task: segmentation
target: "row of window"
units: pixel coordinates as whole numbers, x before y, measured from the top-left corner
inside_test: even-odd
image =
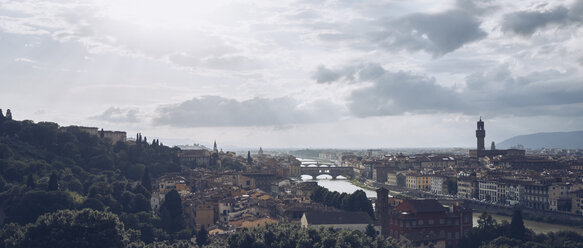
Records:
[[[416,227],[417,225],[422,226],[424,225],[424,220],[420,219],[416,221],[405,221],[393,220],[391,217],[388,222],[392,225],[398,225],[401,227]],[[456,219],[456,220],[452,222],[452,219],[448,219],[446,224],[451,225],[453,222],[455,225],[459,225],[459,220]],[[429,219],[428,221],[428,225],[433,225],[435,224],[435,220],[433,219]],[[464,215],[464,223],[469,223],[469,219],[468,215]],[[440,225],[444,225],[446,221],[444,220],[446,219],[439,219],[439,223]]]

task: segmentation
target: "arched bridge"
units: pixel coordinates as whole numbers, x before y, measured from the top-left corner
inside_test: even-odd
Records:
[[[354,176],[354,172],[352,167],[301,167],[300,172],[301,175],[311,175],[314,180],[317,176],[322,175],[329,175],[336,179],[338,175],[339,176],[343,176],[347,178],[353,178]]]

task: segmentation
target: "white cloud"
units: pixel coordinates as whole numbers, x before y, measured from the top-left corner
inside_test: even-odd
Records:
[[[237,144],[237,139],[258,140],[274,145],[289,142],[299,146],[304,138],[322,133],[321,146],[350,146],[345,143],[378,145],[392,137],[405,146],[423,143],[408,140],[405,133],[421,139],[406,128],[420,128],[443,114],[451,118],[470,118],[482,114],[501,121],[552,119],[559,130],[579,125],[583,110],[580,98],[583,74],[582,29],[583,0],[542,3],[535,1],[399,1],[217,1],[200,3],[184,0],[165,2],[151,0],[135,1],[70,1],[4,0],[0,6],[0,87],[0,106],[19,105],[19,115],[34,120],[37,109],[48,109],[41,117],[65,123],[102,123],[114,129],[146,130],[178,139],[180,134],[204,130],[209,140],[214,134]],[[530,129],[509,128],[497,132],[508,134],[512,132],[553,128],[550,124],[535,123]],[[375,134],[397,122],[395,134],[376,139]],[[447,135],[457,135],[446,125],[437,125]],[[569,116],[576,120],[570,126],[558,125]],[[459,140],[451,139],[450,144],[464,144]],[[408,127],[407,120],[414,120],[415,125]],[[94,117],[79,120],[78,116]]]

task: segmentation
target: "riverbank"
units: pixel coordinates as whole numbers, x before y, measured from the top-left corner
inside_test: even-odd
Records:
[[[523,219],[533,221],[544,223],[554,224],[569,227],[579,228],[579,229],[583,230],[583,216],[557,212],[536,210],[527,208],[522,208]],[[514,210],[512,207],[497,206],[493,205],[470,201],[468,205],[470,207],[476,212],[485,212],[489,214],[495,214],[500,216],[504,216],[511,217]]]
[[[526,228],[531,229],[535,233],[539,234],[540,233],[545,233],[563,231],[572,231],[577,233],[583,235],[583,229],[575,227],[576,226],[571,226],[556,224],[547,223],[543,222],[524,219],[524,224]],[[502,223],[503,221],[510,222],[512,218],[509,216],[501,215],[487,212],[491,217],[499,223]],[[478,226],[478,222],[479,216],[483,213],[476,210],[473,214],[473,226],[476,227]]]
[[[359,180],[353,179],[349,181],[351,182],[351,184],[355,185],[355,186],[363,188],[367,190],[374,191],[376,192],[377,189],[375,188],[358,181]]]

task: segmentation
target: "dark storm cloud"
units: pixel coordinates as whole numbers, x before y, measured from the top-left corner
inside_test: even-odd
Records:
[[[321,122],[337,120],[340,116],[338,107],[328,102],[315,102],[307,106],[298,106],[298,102],[290,98],[286,97],[270,99],[264,98],[255,98],[248,100],[241,101],[217,96],[205,96],[183,102],[179,104],[167,106],[162,106],[157,109],[157,115],[154,119],[154,124],[159,125],[167,125],[181,127],[235,126],[257,126],[280,125]]]
[[[353,91],[348,98],[349,103],[348,107],[352,115],[360,117],[395,115],[400,115],[408,113],[458,113],[473,114],[480,113],[492,116],[501,115],[530,116],[542,115],[559,116],[567,116],[573,114],[583,114],[583,82],[576,72],[562,72],[551,70],[537,72],[522,76],[514,76],[506,66],[501,66],[489,71],[471,74],[466,79],[466,88],[450,88],[439,85],[434,78],[403,71],[395,72],[388,71],[377,64],[367,64],[333,70],[320,66],[331,73],[340,77],[352,77],[351,82],[372,82],[372,85],[363,87]],[[335,81],[327,81],[324,83],[332,83]]]
[[[392,50],[397,49],[404,49],[410,51],[416,51],[423,50],[437,57],[453,51],[463,46],[463,45],[486,37],[486,33],[480,29],[481,22],[466,12],[461,10],[450,10],[444,12],[433,14],[418,13],[412,14],[393,20],[387,21],[383,26],[383,31],[374,35],[371,39],[382,47]]]
[[[104,121],[114,123],[118,123],[120,122],[125,123],[129,123],[138,122],[139,120],[137,116],[139,110],[133,109],[113,107],[110,107],[101,114],[99,115],[90,117],[90,119]]]
[[[502,30],[506,32],[513,32],[517,34],[528,36],[532,34],[537,30],[553,24],[558,25],[564,25],[574,23],[579,23],[583,22],[583,0],[578,0],[571,7],[562,6],[558,6],[552,9],[544,11],[543,10],[537,11],[520,11],[511,13],[505,15],[502,24]]]

